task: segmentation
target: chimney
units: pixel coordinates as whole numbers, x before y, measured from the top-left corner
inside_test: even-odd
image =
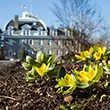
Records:
[[[14,18],[14,27],[17,31],[18,29],[18,15],[15,15]]]

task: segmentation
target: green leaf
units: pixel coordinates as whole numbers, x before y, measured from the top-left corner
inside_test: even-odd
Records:
[[[82,89],[86,88],[90,86],[87,82],[87,84],[85,83],[80,83],[80,81],[78,85],[77,83],[77,87]]]
[[[57,77],[59,80],[62,76],[63,77],[63,79],[66,74],[65,68],[62,66],[59,70]]]
[[[32,66],[28,63],[27,62],[23,62],[22,65],[23,66],[25,70],[31,70]]]
[[[73,105],[69,108],[71,108],[71,110],[76,110],[76,109],[80,110],[81,106],[79,105]]]
[[[107,80],[106,83],[104,85],[105,88],[107,88],[109,83]]]
[[[33,84],[32,83],[28,83],[28,87],[32,87]]]
[[[44,58],[43,63],[48,64],[48,61],[49,63],[51,59],[51,55],[47,54],[44,54]]]
[[[64,95],[68,95],[72,94],[75,89],[77,88],[75,87],[70,87],[70,88],[64,91],[63,94]]]
[[[34,68],[33,67],[31,71],[31,75],[33,75],[33,78],[36,78],[34,79],[38,78],[39,75],[38,74]]]
[[[104,55],[106,56],[110,56],[110,51],[109,51]]]
[[[58,95],[59,94],[63,92],[63,87],[62,87],[58,88],[59,87],[60,86],[56,86],[54,87],[59,89],[57,91]]]
[[[104,66],[103,68],[105,71],[109,72],[109,70],[107,66]]]
[[[101,95],[99,102],[101,102],[104,97],[106,97],[106,94],[102,94],[104,95]]]
[[[51,71],[47,72],[47,74],[49,77],[56,76],[57,76],[58,71],[56,70],[49,70]]]
[[[94,77],[93,82],[98,82],[100,79],[103,73],[103,70],[102,66],[99,66],[99,68],[95,78]]]
[[[51,56],[50,56],[47,61],[47,63],[51,62],[52,58]]]
[[[30,56],[26,56],[26,62],[27,62],[32,66],[36,64],[35,60],[31,57]]]
[[[56,52],[55,51],[52,55],[52,58],[51,63],[54,63],[56,59],[55,60],[56,56]]]
[[[43,55],[42,51],[39,51],[36,56],[36,60],[38,63],[42,63],[44,58],[44,53]]]
[[[26,82],[33,82],[34,80],[34,78],[29,76],[26,77]]]
[[[52,64],[49,68],[49,70],[51,70],[55,69],[55,64]]]
[[[60,109],[65,110],[70,110],[67,108],[65,107],[67,106],[61,105],[60,104]]]
[[[38,74],[33,67],[31,70],[27,72],[26,82],[32,82],[37,79],[39,75]]]

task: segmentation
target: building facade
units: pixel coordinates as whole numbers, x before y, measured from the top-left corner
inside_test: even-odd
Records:
[[[39,51],[41,50],[43,52],[51,54],[54,52],[59,56],[66,54],[68,51],[67,46],[71,44],[66,42],[71,42],[71,37],[70,39],[68,38],[74,35],[71,31],[70,28],[58,28],[54,26],[48,27],[47,27],[43,21],[39,19],[35,16],[32,14],[27,12],[23,12],[21,17],[20,19],[17,14],[16,16],[15,14],[14,19],[11,20],[5,25],[3,33],[5,43],[4,45],[5,51],[5,55],[8,57],[18,58],[18,55],[20,51],[21,47],[25,47],[25,48],[29,55],[33,56],[34,55]],[[79,43],[76,39],[74,42],[75,47],[71,47],[71,50],[80,51],[81,49],[81,43]],[[65,47],[65,41],[67,45]],[[73,38],[74,40],[74,37]]]

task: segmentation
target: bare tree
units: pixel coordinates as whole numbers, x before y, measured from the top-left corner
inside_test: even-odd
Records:
[[[74,46],[74,50],[78,50],[81,51],[79,50],[84,50],[84,44],[86,48],[88,46],[91,46],[87,44],[88,43],[88,39],[92,38],[93,33],[94,33],[100,30],[99,26],[102,20],[101,14],[99,10],[98,12],[96,5],[92,5],[94,4],[89,0],[59,0],[60,3],[54,3],[54,8],[52,10],[54,14],[55,14],[58,19],[58,20],[63,27],[73,27],[68,29],[70,29],[70,31],[73,31],[71,35],[71,37],[69,37],[71,42],[68,48],[67,46],[66,46],[69,51],[73,50],[71,49],[72,47],[70,46]],[[81,43],[83,44],[80,46],[76,41],[76,40]],[[79,49],[79,45],[81,48]],[[70,39],[72,38],[73,40]],[[87,45],[85,45],[86,43]]]
[[[101,26],[100,35],[99,33],[100,39],[101,40],[102,40],[104,41],[100,43],[102,44],[108,48],[110,48],[110,25],[106,24],[108,23],[104,21],[102,25]]]
[[[54,3],[54,7],[53,10],[52,10],[60,22],[63,26],[68,26],[68,25],[72,26],[80,33],[79,36],[80,37],[84,36],[85,33],[87,35],[84,37],[88,37],[90,38],[94,32],[98,31],[98,27],[102,20],[100,12],[97,10],[96,5],[92,5],[93,3],[89,0],[58,0],[60,1],[60,5],[56,3]]]

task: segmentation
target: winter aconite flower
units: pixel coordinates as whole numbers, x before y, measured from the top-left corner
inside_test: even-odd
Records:
[[[50,63],[49,62],[47,66],[45,63],[42,63],[41,67],[38,67],[34,66],[35,69],[40,76],[44,76],[46,72],[47,73],[49,70]]]
[[[88,68],[88,71],[84,70],[77,72],[79,71],[75,71],[75,72],[77,75],[77,79],[82,83],[86,83],[87,84],[94,79],[98,71],[98,66],[96,65],[95,69],[91,67],[91,64]]]
[[[80,60],[86,60],[86,58],[90,56],[92,54],[93,50],[92,46],[89,50],[90,51],[84,51],[80,52],[80,55],[77,55],[76,53],[75,57]]]
[[[65,78],[58,79],[58,84],[54,87],[59,88],[57,92],[60,92],[58,93],[62,92],[62,89],[65,88],[69,88],[67,90],[62,93],[65,94],[71,94],[76,88],[76,81],[75,83],[76,80],[74,76],[72,75],[67,74],[63,77]]]
[[[61,78],[59,81],[59,85],[61,86],[70,87],[75,85],[75,83],[74,79],[71,75],[67,74],[66,74],[64,78],[65,79]]]
[[[98,47],[97,50],[98,51],[94,53],[94,56],[96,60],[100,60],[102,56],[103,55],[104,55],[106,51],[106,47],[100,48],[102,47]]]

